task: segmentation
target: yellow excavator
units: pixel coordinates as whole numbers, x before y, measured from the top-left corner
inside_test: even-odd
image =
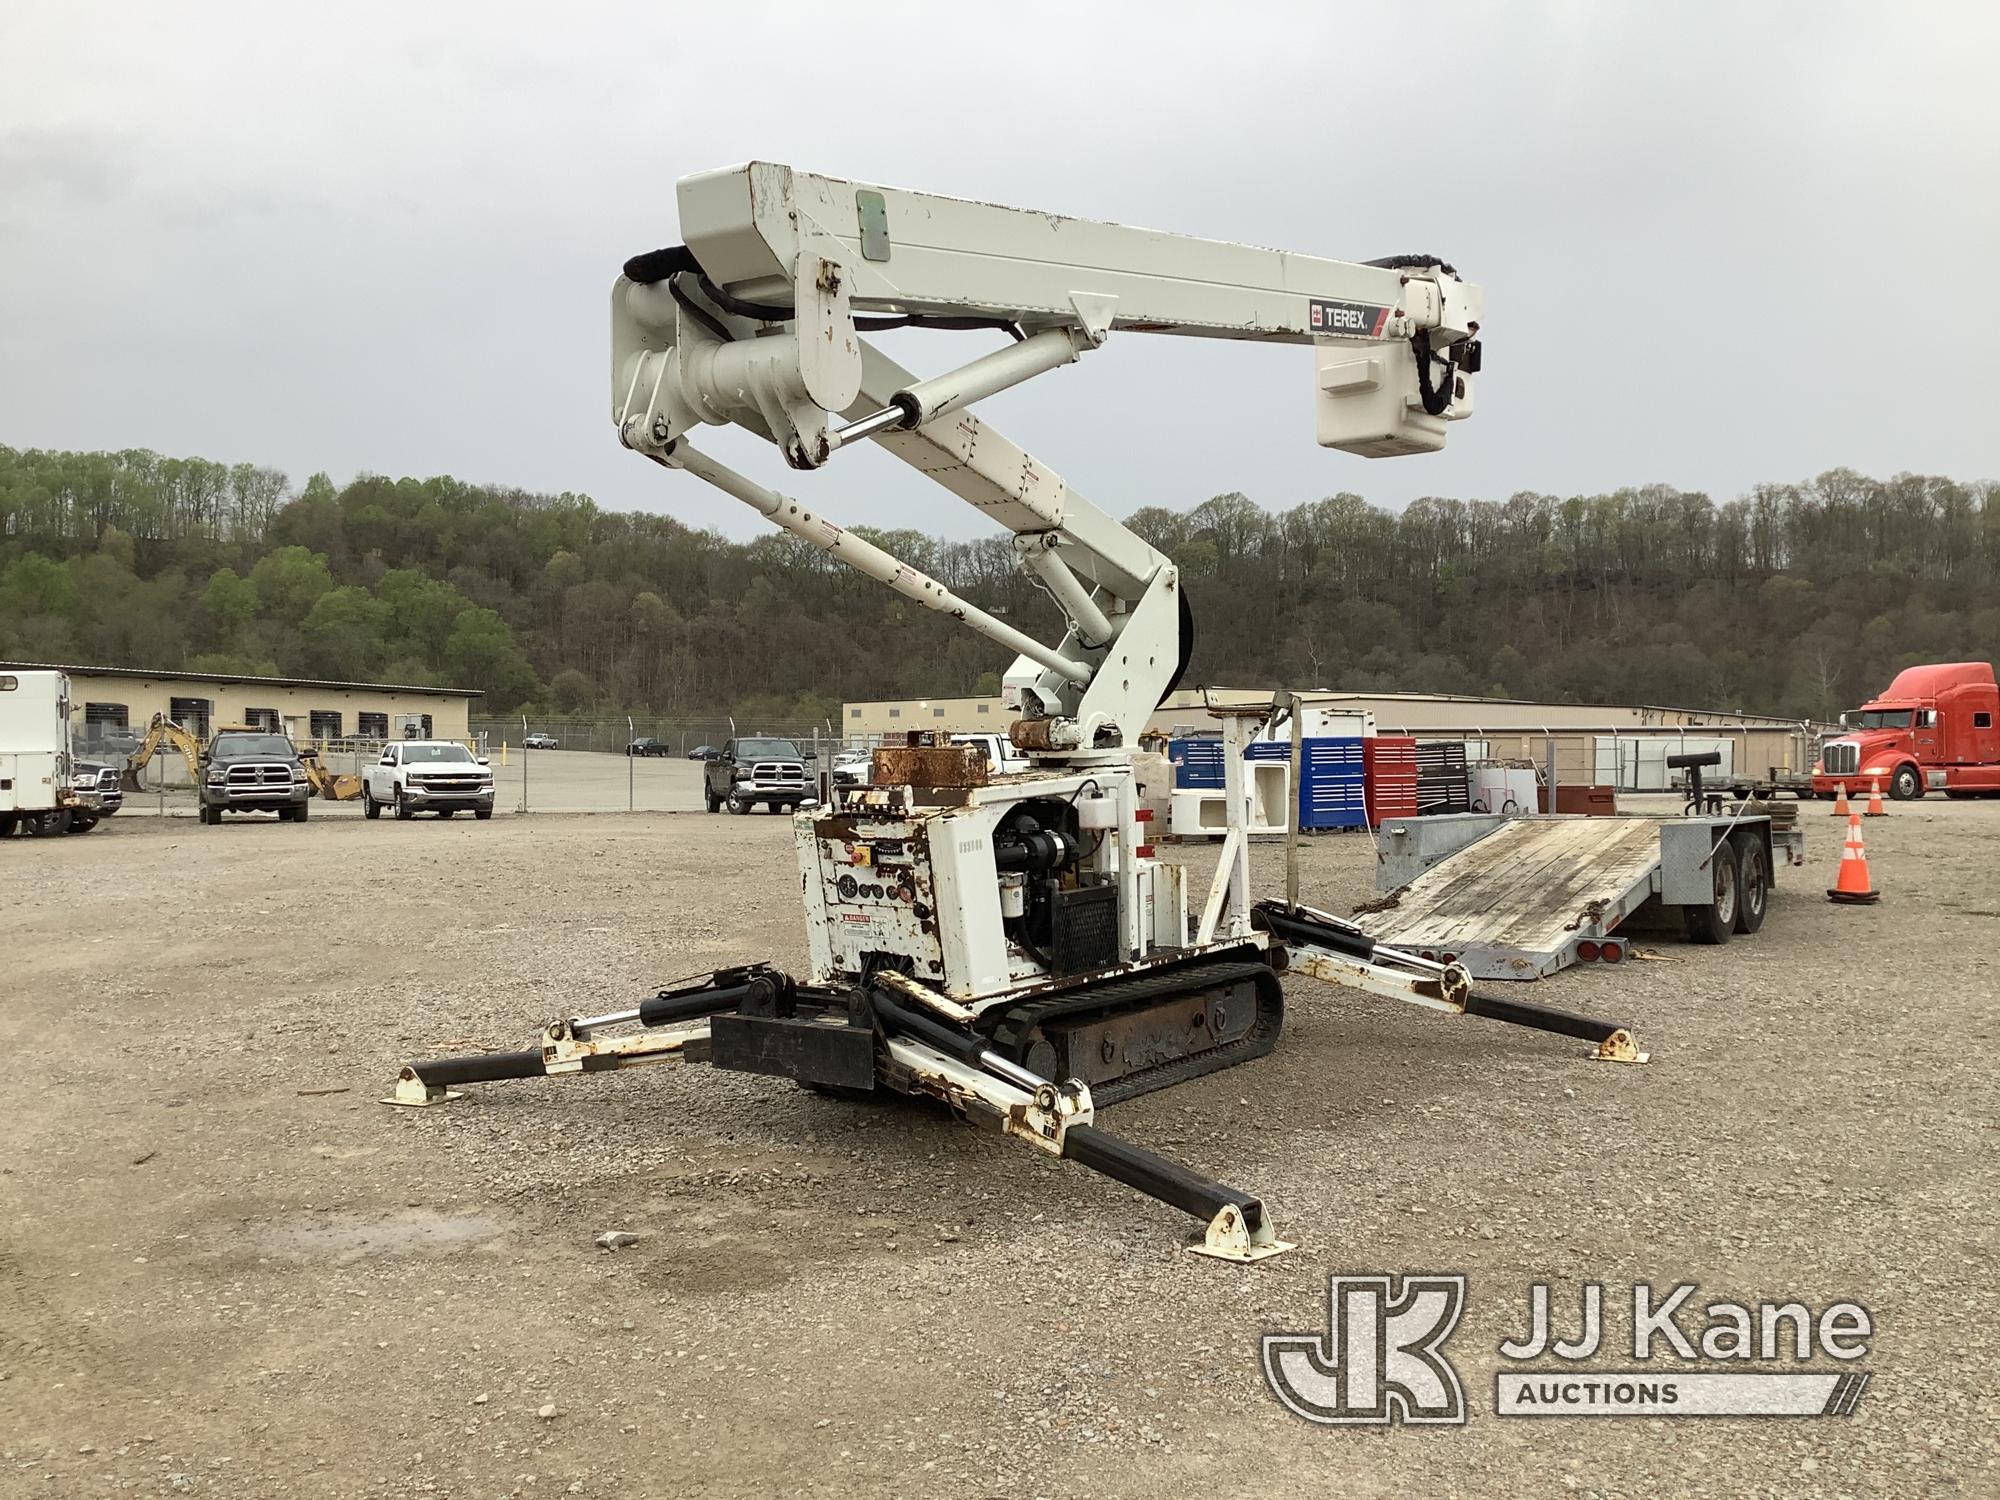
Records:
[[[200,741],[192,732],[166,716],[156,713],[138,747],[131,754],[121,780],[128,791],[140,791],[139,774],[155,755],[169,749],[179,753],[187,766],[190,786],[198,786],[204,757]],[[358,775],[333,773],[320,763],[316,747],[306,746],[297,751],[314,794],[329,801],[357,800],[361,793],[361,779]],[[215,733],[254,731],[255,725],[220,725]]]
[[[334,801],[355,800],[361,796],[362,778],[355,774],[331,772],[320,763],[316,746],[306,746],[299,750],[301,762],[305,769],[308,781],[317,796]]]
[[[200,777],[201,745],[193,733],[164,715],[156,712],[138,746],[130,755],[121,779],[126,792],[141,791],[140,773],[156,754],[166,749],[177,751],[186,763],[190,786],[198,785]]]

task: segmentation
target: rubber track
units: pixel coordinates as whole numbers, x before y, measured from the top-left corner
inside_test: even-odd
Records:
[[[1224,960],[1199,962],[1125,979],[1093,984],[1068,992],[1042,997],[1005,1009],[991,1035],[993,1050],[1023,1065],[1037,1030],[1049,1020],[1097,1019],[1144,1007],[1163,998],[1178,995],[1193,996],[1247,980],[1254,984],[1257,1014],[1249,1031],[1237,1040],[1211,1050],[1090,1086],[1094,1104],[1108,1105],[1246,1062],[1269,1053],[1278,1042],[1283,1020],[1283,992],[1276,972],[1263,961]]]

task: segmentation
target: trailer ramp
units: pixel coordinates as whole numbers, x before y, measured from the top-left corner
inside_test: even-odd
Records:
[[[1442,959],[1449,954],[1475,978],[1524,980],[1545,977],[1575,961],[1578,941],[1603,938],[1659,888],[1661,837],[1658,821],[1639,817],[1559,817],[1510,820],[1427,870],[1402,887],[1356,911],[1355,923],[1380,943]]]

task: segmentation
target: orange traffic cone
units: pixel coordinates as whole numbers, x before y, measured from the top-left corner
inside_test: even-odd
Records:
[[[1838,817],[1845,817],[1850,816],[1850,809],[1845,781],[1837,783],[1837,795],[1832,815]]]
[[[1851,814],[1848,835],[1843,849],[1836,886],[1828,891],[1829,900],[1843,904],[1873,904],[1880,900],[1880,893],[1872,887],[1863,845],[1860,816]]]
[[[1886,810],[1883,803],[1878,778],[1871,778],[1870,787],[1870,797],[1865,812],[1866,816],[1883,816]]]

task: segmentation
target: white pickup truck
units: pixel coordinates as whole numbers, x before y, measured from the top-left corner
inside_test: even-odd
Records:
[[[952,744],[976,744],[984,750],[992,776],[1027,772],[1031,767],[1028,758],[1014,746],[1006,734],[981,732],[977,733],[954,733],[949,737]]]
[[[386,806],[400,819],[409,819],[419,812],[432,812],[445,819],[462,810],[470,810],[479,821],[492,817],[494,794],[492,774],[487,757],[477,757],[463,744],[454,741],[410,740],[388,743],[378,761],[364,771],[362,796],[366,818],[378,818]]]

